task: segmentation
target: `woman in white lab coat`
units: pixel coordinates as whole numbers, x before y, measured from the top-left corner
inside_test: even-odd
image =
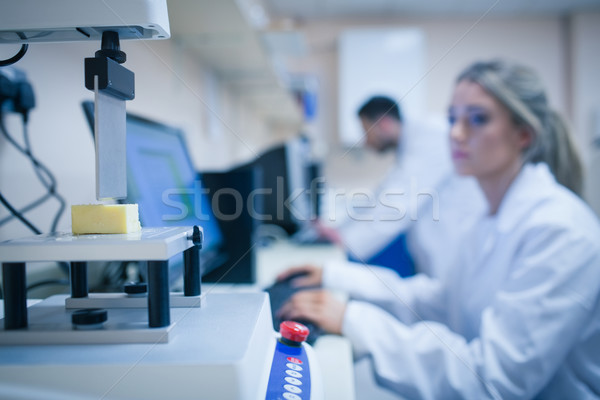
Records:
[[[373,360],[377,382],[406,398],[449,399],[517,399],[538,398],[575,399],[600,398],[600,229],[597,217],[573,192],[554,179],[578,190],[581,180],[579,165],[560,117],[550,110],[540,81],[529,68],[500,62],[476,63],[459,75],[449,109],[450,133],[453,162],[458,173],[475,176],[486,197],[489,208],[473,227],[462,248],[460,262],[445,281],[435,281],[422,275],[404,279],[379,268],[360,266],[337,268],[300,267],[281,274],[280,279],[301,269],[310,274],[296,280],[299,285],[320,282],[324,287],[347,290],[351,300],[344,304],[326,291],[304,291],[297,294],[279,311],[285,318],[309,318],[329,331],[343,334],[351,339],[356,357],[369,356]]]

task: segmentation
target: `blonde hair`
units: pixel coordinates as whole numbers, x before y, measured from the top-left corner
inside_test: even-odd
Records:
[[[471,65],[459,75],[457,82],[467,80],[480,84],[485,90],[496,98],[510,110],[516,123],[528,126],[532,134],[531,144],[524,150],[523,159],[534,163],[545,162],[549,167],[557,181],[577,194],[581,195],[583,183],[583,170],[580,158],[569,129],[561,116],[550,108],[543,85],[539,77],[532,69],[525,66],[496,60],[489,62],[478,62]]]

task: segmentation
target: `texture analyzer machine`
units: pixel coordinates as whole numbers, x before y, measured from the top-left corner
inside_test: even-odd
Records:
[[[267,293],[201,293],[199,253],[202,241],[202,230],[197,227],[144,228],[138,233],[102,235],[77,235],[65,234],[41,235],[0,243],[0,259],[3,271],[4,315],[0,328],[0,398],[49,399],[90,398],[123,399],[288,399],[321,399],[323,395],[318,363],[311,347],[303,342],[308,334],[300,324],[287,322],[278,335],[273,329],[269,299]],[[146,261],[148,266],[148,293],[87,293],[88,261]],[[37,261],[66,261],[70,263],[71,295],[55,295],[27,308],[25,273],[26,263]],[[184,258],[184,293],[170,293],[168,285],[168,259],[178,255]]]

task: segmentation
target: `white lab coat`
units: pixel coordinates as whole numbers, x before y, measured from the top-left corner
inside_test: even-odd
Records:
[[[418,209],[418,218],[413,221],[406,231],[407,247],[414,261],[416,271],[434,278],[443,279],[445,273],[455,264],[463,239],[469,228],[487,208],[486,202],[482,192],[474,178],[470,177],[462,177],[449,170],[446,177],[438,184],[434,197],[426,197]]]
[[[406,233],[409,250],[414,259],[417,271],[436,277],[446,269],[449,262],[454,258],[464,222],[475,212],[481,212],[486,208],[482,193],[473,178],[457,176],[454,172],[450,156],[447,122],[441,117],[407,119],[403,123],[402,133],[396,164],[375,191],[375,207],[356,208],[343,215],[338,230],[343,244],[357,260],[366,260],[380,251],[401,234]]]
[[[351,297],[344,316],[343,333],[351,340],[356,356],[372,356],[377,381],[382,385],[407,398],[443,399],[525,399],[529,398],[562,399],[600,398],[600,230],[598,219],[582,201],[555,181],[545,164],[525,166],[511,186],[495,216],[485,216],[475,225],[462,248],[460,260],[444,282],[419,275],[403,280],[389,270],[361,265],[336,267],[331,265],[324,270],[324,286],[348,291]]]

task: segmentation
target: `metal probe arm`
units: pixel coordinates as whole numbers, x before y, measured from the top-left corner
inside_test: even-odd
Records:
[[[135,96],[134,81],[134,73],[121,65],[126,61],[126,54],[120,50],[118,33],[113,31],[103,31],[101,49],[95,53],[95,57],[85,59],[85,87],[95,92],[95,124],[94,128],[96,164],[96,196],[98,200],[115,199],[123,199],[127,197],[126,164],[126,113],[125,100],[132,100]]]

